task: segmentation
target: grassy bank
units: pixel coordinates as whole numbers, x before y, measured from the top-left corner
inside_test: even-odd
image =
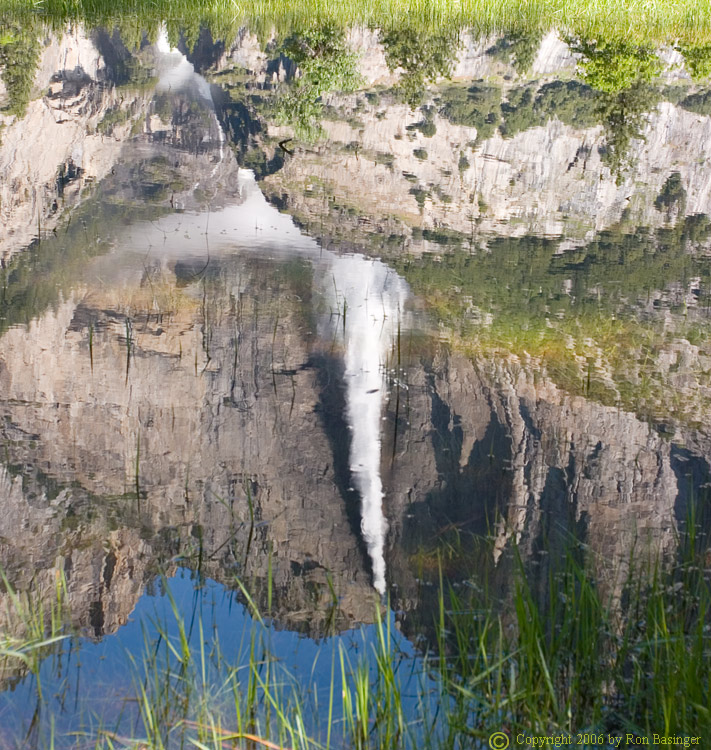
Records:
[[[711,737],[711,583],[710,550],[700,531],[702,518],[692,516],[675,560],[663,560],[641,548],[630,550],[630,559],[611,577],[600,574],[604,566],[585,545],[569,540],[561,547],[556,541],[536,558],[521,559],[515,547],[507,553],[513,574],[506,590],[486,592],[464,582],[451,586],[440,579],[438,606],[423,626],[429,645],[417,659],[405,658],[396,642],[393,616],[383,618],[376,607],[376,623],[358,651],[339,638],[325,639],[311,670],[331,675],[324,691],[299,681],[290,670],[290,657],[276,651],[268,630],[245,585],[235,584],[251,615],[251,625],[240,632],[210,632],[199,610],[184,611],[171,596],[169,582],[164,582],[168,604],[163,617],[144,627],[143,652],[126,655],[132,664],[135,692],[124,699],[137,708],[131,735],[95,721],[94,730],[82,732],[82,745],[99,748],[289,748],[430,748],[434,750],[485,747],[491,733],[503,731],[509,736],[526,735],[595,736],[577,744],[582,747],[607,746],[607,736],[632,735],[637,738],[672,737]],[[224,654],[237,637],[241,642],[237,662]],[[57,734],[46,737],[57,747],[73,746]],[[35,648],[46,648],[49,642],[33,633]],[[5,660],[26,658],[4,649]],[[698,505],[698,513],[709,511],[707,499]],[[41,688],[40,670],[34,665],[38,692]],[[57,624],[51,621],[46,632],[57,634]],[[19,609],[19,619],[27,618],[27,610]]]
[[[689,41],[708,40],[711,36],[711,18],[704,3],[694,0],[657,0],[650,2],[635,0],[532,0],[524,3],[513,0],[461,0],[457,3],[446,0],[378,0],[372,3],[361,0],[306,0],[297,4],[281,0],[173,0],[125,0],[117,4],[103,0],[43,0],[30,4],[23,0],[1,0],[0,14],[37,14],[56,21],[80,21],[92,24],[135,19],[148,26],[160,20],[178,21],[186,25],[201,22],[221,30],[245,24],[267,29],[305,28],[314,23],[335,25],[362,24],[382,28],[412,25],[422,28],[471,27],[483,31],[547,29],[553,28],[592,36],[617,37],[642,41],[667,42],[682,39]]]

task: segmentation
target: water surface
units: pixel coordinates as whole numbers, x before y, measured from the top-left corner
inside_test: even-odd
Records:
[[[228,662],[247,661],[252,637],[288,666],[314,717],[322,711],[340,649],[363,649],[372,671],[379,613],[391,626],[392,647],[420,678],[427,647],[434,647],[440,575],[456,589],[492,591],[504,618],[510,612],[513,574],[520,559],[536,589],[546,590],[557,560],[582,543],[606,597],[623,608],[622,581],[633,549],[673,558],[691,516],[703,540],[708,531],[711,205],[711,118],[707,85],[692,78],[679,51],[635,49],[636,78],[620,79],[625,50],[606,65],[618,73],[616,88],[600,73],[593,43],[550,35],[526,40],[465,34],[450,43],[436,70],[408,67],[406,52],[420,42],[361,28],[340,36],[331,29],[262,41],[249,32],[216,43],[205,29],[193,47],[161,31],[134,50],[117,31],[78,28],[52,34],[38,54],[38,96],[3,112],[0,325],[0,562],[11,587],[50,608],[59,578],[66,580],[66,619],[74,637],[51,647],[36,677],[19,661],[4,667],[0,741],[9,747],[67,742],[72,731],[140,736],[140,712],[133,699],[145,657],[173,616],[168,587],[180,616],[193,624],[189,645],[196,652],[203,631],[219,632]],[[11,636],[24,634],[5,589],[3,627]],[[418,714],[414,686],[406,711]]]

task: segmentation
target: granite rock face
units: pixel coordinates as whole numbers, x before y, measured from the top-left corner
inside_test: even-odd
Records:
[[[53,230],[65,206],[75,205],[91,192],[91,186],[109,174],[134,123],[146,108],[151,97],[146,93],[118,91],[105,80],[106,64],[89,35],[79,29],[52,38],[42,50],[35,80],[35,89],[43,94],[31,101],[23,117],[0,116],[4,125],[0,149],[0,221],[5,228],[0,238],[0,258],[5,260],[26,246],[42,231]],[[100,127],[106,116],[119,111],[127,113],[123,123],[108,133]]]
[[[143,200],[155,205],[156,212],[203,207],[209,201],[219,207],[218,193],[229,196],[229,185],[236,181],[237,165],[226,146],[207,84],[180,53],[154,45],[132,56],[115,33],[111,36],[102,31],[88,32],[78,29],[51,37],[41,52],[34,89],[42,95],[30,101],[23,116],[0,115],[3,127],[0,143],[0,221],[5,229],[0,236],[0,258],[4,263],[35,241],[68,223],[74,210],[124,180],[124,191],[145,191]]]
[[[632,550],[638,562],[659,554],[669,559],[675,554],[678,535],[687,520],[689,471],[709,475],[711,446],[708,435],[694,433],[685,445],[662,436],[650,424],[625,411],[565,393],[540,372],[513,363],[471,358],[442,352],[422,371],[411,376],[408,398],[410,424],[398,438],[391,465],[387,468],[392,579],[404,610],[414,610],[431,596],[417,581],[418,548],[409,541],[413,535],[431,548],[432,540],[455,529],[493,537],[492,585],[506,591],[507,556],[514,541],[525,563],[540,565],[540,549],[555,557],[573,535],[587,545],[589,559],[604,594],[618,603]],[[532,569],[532,578],[545,586],[545,567]],[[478,578],[476,570],[461,573]]]
[[[285,626],[315,635],[323,631],[332,603],[328,578],[339,596],[335,620],[340,628],[371,620],[374,610],[371,574],[360,536],[357,501],[350,487],[340,356],[315,336],[308,281],[270,283],[278,263],[230,260],[205,288],[191,281],[194,266],[153,268],[151,279],[124,279],[125,287],[110,293],[93,290],[69,299],[28,326],[9,329],[0,340],[0,409],[5,457],[0,488],[0,562],[16,588],[52,599],[57,570],[65,570],[74,622],[95,638],[114,631],[130,614],[146,583],[159,571],[186,565],[229,585],[235,573],[250,583],[260,603],[270,567],[273,575],[275,619]],[[414,538],[430,542],[449,527],[495,535],[492,567],[502,564],[514,537],[524,556],[533,558],[538,540],[555,528],[578,532],[611,578],[622,569],[632,544],[649,541],[655,549],[672,555],[685,502],[682,460],[708,471],[711,443],[700,434],[682,451],[633,414],[561,392],[543,373],[510,363],[470,359],[435,346],[434,353],[406,362],[406,386],[391,381],[383,425],[382,474],[389,527],[386,579],[408,610],[427,605],[417,592]],[[157,297],[162,282],[172,296]]]
[[[711,180],[709,168],[711,133],[711,119],[663,102],[649,115],[640,140],[633,143],[629,154],[633,165],[619,183],[600,154],[605,138],[601,127],[580,131],[555,119],[505,139],[499,132],[479,143],[476,128],[454,124],[439,114],[430,119],[437,133],[427,137],[417,127],[423,116],[398,103],[381,110],[364,104],[357,113],[358,127],[347,122],[323,121],[328,144],[303,152],[265,180],[264,191],[304,221],[314,222],[329,215],[329,196],[335,196],[338,204],[369,220],[363,231],[375,232],[388,223],[407,237],[407,250],[438,249],[411,239],[412,229],[452,230],[463,234],[521,236],[532,234],[561,238],[578,243],[591,240],[597,232],[617,225],[654,227],[667,226],[670,218],[654,204],[672,174],[678,174],[685,194],[684,216],[711,212]],[[353,111],[353,103],[337,102],[346,112]]]
[[[3,434],[9,453],[0,494],[3,506],[3,565],[17,588],[53,592],[55,568],[65,569],[76,622],[97,635],[113,631],[130,613],[145,583],[161,569],[175,569],[170,560],[179,554],[191,566],[200,555],[202,572],[226,583],[236,572],[248,581],[265,580],[271,564],[277,617],[293,627],[317,633],[331,601],[325,575],[330,574],[339,593],[342,626],[371,618],[370,576],[338,490],[332,451],[319,414],[320,390],[302,320],[277,300],[267,301],[263,288],[261,306],[254,290],[238,292],[239,312],[229,308],[236,298],[225,297],[206,309],[189,295],[177,302],[183,309],[149,314],[118,315],[97,305],[91,297],[66,302],[25,329],[13,328],[2,339]],[[93,334],[81,322],[92,319]]]
[[[330,199],[368,220],[374,233],[389,222],[407,235],[409,229],[448,229],[467,234],[475,232],[519,236],[531,233],[583,242],[599,231],[616,225],[660,227],[679,217],[659,209],[658,199],[671,175],[677,174],[684,194],[683,216],[711,212],[711,178],[709,174],[711,119],[669,102],[651,103],[640,116],[639,131],[626,148],[627,169],[617,172],[605,157],[609,133],[601,126],[575,127],[560,120],[552,109],[546,121],[510,135],[457,123],[464,115],[453,116],[447,108],[446,89],[461,87],[461,97],[470,85],[496,88],[503,103],[515,102],[524,87],[535,95],[553,83],[570,84],[580,57],[552,31],[543,38],[527,74],[519,75],[511,63],[492,53],[498,38],[476,38],[463,33],[450,70],[452,84],[439,80],[426,95],[423,107],[413,110],[392,96],[404,70],[389,68],[380,34],[374,30],[352,29],[347,40],[357,56],[359,71],[369,96],[328,94],[322,98],[328,114],[318,124],[325,137],[314,146],[305,146],[278,171],[266,178],[263,188],[272,199],[305,221],[323,219]],[[270,57],[249,34],[243,33],[214,65],[222,73],[236,67],[274,95],[299,73],[285,59]],[[694,90],[677,52],[660,49],[661,82]],[[576,105],[590,119],[596,106],[590,97]],[[270,125],[269,134],[280,139],[293,132],[287,127]]]
[[[340,629],[373,619],[376,603],[349,467],[342,350],[319,333],[319,320],[347,314],[327,307],[316,267],[267,253],[212,255],[207,211],[203,255],[180,256],[164,229],[155,258],[137,241],[112,254],[122,235],[119,226],[86,282],[71,284],[25,325],[12,326],[0,337],[0,562],[12,585],[49,603],[54,595],[58,570],[65,573],[73,622],[96,639],[121,627],[154,574],[186,565],[229,585],[238,574],[264,605],[269,571],[273,577],[273,618],[286,627],[321,636],[332,616]],[[417,580],[416,547],[455,527],[496,537],[488,565],[504,571],[512,539],[529,559],[552,527],[576,531],[602,561],[610,586],[637,538],[671,555],[687,501],[685,471],[708,472],[711,446],[705,431],[678,427],[673,443],[633,413],[565,393],[539,366],[509,359],[468,358],[430,340],[383,382],[389,394],[383,417],[382,475],[389,528],[386,580],[406,612],[429,606]],[[666,102],[650,113],[642,139],[633,143],[634,165],[619,185],[600,155],[602,128],[574,129],[555,118],[505,139],[499,132],[479,141],[477,130],[393,101],[362,101],[358,95],[327,99],[341,119],[323,120],[329,143],[299,150],[261,184],[272,201],[310,226],[341,227],[343,245],[366,245],[367,235],[394,235],[411,249],[428,250],[426,239],[415,243],[413,227],[487,235],[541,233],[579,242],[620,221],[657,227],[696,213],[711,213],[710,120]],[[30,104],[24,119],[7,123],[0,152],[4,259],[31,243],[38,222],[49,231],[59,223],[58,175],[65,207],[148,203],[156,215],[240,202],[239,172],[204,80],[184,67],[180,87],[161,88],[159,76],[141,91],[118,90],[103,81],[107,47],[78,32],[45,48],[36,85],[50,93]],[[246,32],[216,66],[241,65],[266,86],[294,76],[286,61],[271,59]],[[467,40],[454,67],[458,79],[510,75],[512,68],[486,54],[494,40]],[[361,71],[369,82],[393,87],[400,73],[389,70],[377,34],[354,30],[349,41],[362,52]],[[531,68],[541,81],[576,64],[566,44],[548,35]],[[666,212],[654,206],[672,173],[684,198]],[[666,368],[699,355],[688,342],[677,342]],[[52,143],[40,161],[32,149],[39,138]],[[255,216],[254,241],[271,227]],[[4,593],[0,617],[12,628]],[[141,264],[128,264],[123,254],[141,253]]]
[[[269,196],[303,219],[322,217],[328,193],[370,221],[374,228],[390,221],[408,236],[413,228],[513,235],[534,233],[585,241],[597,231],[619,224],[654,227],[667,225],[673,217],[711,212],[711,179],[708,172],[711,119],[668,102],[651,105],[627,154],[631,167],[618,175],[604,159],[606,136],[601,126],[581,128],[562,123],[553,111],[546,122],[508,136],[457,123],[437,99],[443,86],[466,88],[479,80],[498,88],[504,104],[523,86],[535,92],[557,80],[569,81],[577,66],[576,54],[552,32],[543,39],[525,77],[492,51],[498,39],[462,36],[450,73],[454,83],[434,86],[424,107],[414,111],[391,96],[404,71],[389,69],[379,32],[354,28],[347,39],[356,54],[365,87],[377,87],[377,97],[325,95],[324,102],[330,113],[320,124],[328,139],[315,148],[305,148],[267,179],[264,188]],[[52,231],[66,210],[91,194],[94,186],[112,171],[126,143],[138,136],[191,148],[191,130],[180,123],[180,114],[161,120],[161,80],[166,81],[166,63],[173,53],[158,44],[132,58],[118,37],[78,30],[51,38],[42,51],[34,88],[43,95],[31,101],[23,118],[5,116],[0,158],[0,212],[6,231],[0,241],[0,257],[5,259],[30,243],[38,232]],[[244,30],[231,45],[200,44],[191,55],[206,74],[239,69],[268,100],[299,73],[294,64]],[[671,175],[677,174],[684,199],[673,216],[654,205]],[[284,156],[263,134],[284,138],[290,130],[263,121],[254,143],[272,158]],[[674,53],[663,54],[665,82],[689,87],[689,81]],[[193,73],[194,87],[210,98],[210,86]],[[254,141],[255,134],[230,129],[232,138]],[[130,61],[133,78],[117,86]],[[212,136],[215,148],[220,142],[219,127]],[[243,144],[235,142],[236,151],[244,152]],[[314,189],[314,177],[325,190]],[[252,112],[255,123],[264,116]]]

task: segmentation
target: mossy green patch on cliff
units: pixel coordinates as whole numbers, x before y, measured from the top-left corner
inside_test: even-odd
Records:
[[[572,50],[581,56],[578,65],[584,81],[597,91],[613,94],[628,89],[641,80],[649,82],[656,77],[661,69],[661,62],[651,45],[635,44],[626,41],[614,40],[600,41],[588,38],[580,38],[571,41]]]
[[[97,126],[98,132],[109,135],[113,133],[114,128],[124,124],[131,119],[131,112],[119,106],[115,106],[107,110],[104,116]]]
[[[687,70],[694,81],[702,81],[707,80],[711,75],[711,44],[680,44],[676,48],[682,55]]]

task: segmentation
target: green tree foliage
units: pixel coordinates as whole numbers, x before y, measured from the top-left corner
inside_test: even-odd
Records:
[[[636,45],[618,40],[602,41],[579,39],[571,42],[571,49],[582,55],[578,66],[582,79],[593,88],[604,93],[615,94],[622,92],[641,82],[650,82],[661,73],[661,63],[652,47],[645,45]]]
[[[660,193],[655,200],[655,208],[666,215],[668,221],[685,213],[687,193],[682,183],[681,173],[677,172],[673,172],[665,182]]]
[[[3,81],[7,90],[8,102],[5,108],[7,113],[22,117],[31,98],[35,75],[39,59],[40,49],[40,44],[36,35],[31,32],[21,30],[20,28],[0,28],[0,69]]]
[[[493,135],[500,121],[501,115],[501,88],[478,83],[468,88],[458,85],[449,86],[441,90],[437,103],[440,107],[440,114],[454,124],[477,128],[477,143],[485,140]]]
[[[318,123],[322,113],[321,96],[332,91],[351,92],[361,83],[357,67],[357,56],[347,45],[343,31],[334,27],[323,27],[290,36],[282,45],[282,52],[297,65],[300,75],[291,82],[287,89],[279,98],[276,109],[277,119],[294,127],[298,137],[308,140],[316,139],[320,131]]]
[[[494,57],[511,63],[519,76],[523,76],[530,70],[541,43],[542,31],[538,29],[520,30],[510,32],[503,37],[492,47],[486,52]]]
[[[109,135],[113,134],[114,128],[127,122],[131,117],[131,112],[129,108],[123,108],[120,106],[115,106],[108,109],[102,119],[97,126],[98,132]]]
[[[385,49],[386,60],[390,70],[402,69],[402,73],[397,89],[400,98],[413,109],[420,105],[424,99],[427,84],[433,82],[439,77],[450,77],[459,44],[459,36],[457,31],[450,30],[431,32],[424,29],[416,30],[410,27],[387,30],[381,34],[381,41]]]
[[[420,131],[424,137],[429,138],[433,137],[436,133],[436,126],[434,122],[434,117],[436,110],[430,106],[426,106],[422,108],[423,119],[419,122],[406,126],[408,131]]]
[[[153,100],[153,110],[163,123],[170,124],[173,119],[173,102],[170,96],[166,93],[158,93]]]
[[[711,44],[703,44],[701,45],[680,45],[676,48],[682,55],[687,70],[694,81],[702,81],[711,77]]]
[[[540,115],[554,116],[566,124],[579,129],[593,127],[599,120],[594,111],[594,106],[596,99],[595,92],[588,86],[577,81],[554,81],[543,86],[539,89],[534,103],[534,110]]]
[[[442,90],[439,97],[440,114],[455,124],[477,128],[477,143],[491,137],[498,126],[503,137],[509,137],[533,127],[545,125],[551,118],[555,117],[574,128],[589,128],[600,122],[600,114],[595,112],[599,95],[590,87],[577,81],[554,81],[536,89],[535,84],[510,89],[507,93],[507,101],[501,102],[501,89],[478,83],[469,88],[453,85]]]
[[[285,41],[282,50],[298,67],[301,73],[300,81],[320,95],[332,90],[351,91],[361,82],[357,69],[357,58],[347,45],[343,31],[334,27],[324,27],[319,29],[293,35]]]
[[[629,149],[632,141],[641,138],[646,114],[653,110],[660,100],[660,92],[651,84],[661,71],[661,62],[651,47],[646,45],[636,45],[620,40],[601,41],[580,39],[571,42],[571,48],[583,56],[577,66],[583,80],[598,93],[596,113],[605,126],[606,140],[602,156],[619,181],[629,165]]]
[[[545,123],[548,119],[545,113],[539,112],[535,106],[535,86],[526,86],[510,90],[507,101],[501,104],[501,108],[504,119],[500,127],[500,131],[504,137],[510,137],[516,133]]]
[[[603,123],[605,130],[605,142],[602,157],[619,182],[624,173],[631,165],[629,151],[632,141],[642,139],[647,114],[654,109],[660,100],[660,91],[644,81],[638,81],[627,89],[613,94],[601,93],[598,99],[597,113]]]

